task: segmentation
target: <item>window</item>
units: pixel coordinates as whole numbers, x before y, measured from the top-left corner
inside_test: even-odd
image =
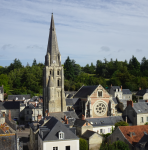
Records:
[[[25,100],[25,97],[23,97],[23,100]]]
[[[57,84],[57,86],[60,86],[60,79],[58,79]]]
[[[59,71],[57,71],[57,75],[59,75]]]
[[[59,133],[59,139],[64,139],[64,134],[61,130]]]
[[[102,97],[102,91],[98,91],[98,97]]]
[[[148,121],[148,116],[147,118],[147,123]]]
[[[103,133],[103,129],[100,129],[100,133]]]
[[[143,117],[141,117],[141,122],[143,122]]]
[[[32,113],[33,115],[33,110]]]
[[[66,146],[66,150],[70,150],[70,146]]]
[[[53,147],[53,150],[58,150],[58,147]]]
[[[110,133],[111,129],[112,128],[108,128],[108,133]]]
[[[18,97],[16,97],[16,100],[18,100]]]

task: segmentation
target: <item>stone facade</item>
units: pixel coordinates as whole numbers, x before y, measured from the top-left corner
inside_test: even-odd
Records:
[[[64,70],[62,65],[61,64],[61,55],[59,51],[58,46],[55,28],[53,16],[53,14],[52,13],[51,21],[49,37],[47,51],[45,58],[45,66],[43,70],[43,114],[45,117],[45,111],[52,112],[62,112],[66,110],[66,104],[64,90]]]

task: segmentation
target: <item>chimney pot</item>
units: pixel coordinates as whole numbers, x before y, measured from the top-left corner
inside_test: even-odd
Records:
[[[66,119],[66,115],[64,115],[64,121],[66,121],[67,117]]]
[[[84,117],[83,113],[81,119],[84,120],[85,120],[85,115]]]
[[[9,121],[11,121],[11,110],[9,110],[9,114],[8,115]]]
[[[139,87],[139,90],[141,90],[141,87]]]
[[[122,84],[121,86],[121,92],[122,90]]]
[[[148,102],[148,100],[145,100],[145,102]]]

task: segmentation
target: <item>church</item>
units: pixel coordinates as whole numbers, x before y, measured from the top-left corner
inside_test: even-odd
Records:
[[[52,13],[49,35],[47,50],[47,52],[45,58],[45,66],[43,70],[43,117],[47,113],[63,112],[70,111],[75,111],[79,117],[83,114],[87,118],[91,117],[112,116],[116,115],[115,114],[115,106],[111,96],[110,95],[101,85],[86,86],[82,86],[75,95],[74,95],[70,98],[67,99],[65,96],[64,87],[64,70],[62,65],[61,64],[61,55],[59,51],[57,39],[56,35],[56,31],[54,21],[53,15]],[[71,103],[71,108],[67,106]]]

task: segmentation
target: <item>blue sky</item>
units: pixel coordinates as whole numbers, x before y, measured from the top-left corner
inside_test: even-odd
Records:
[[[134,55],[140,61],[144,56],[148,59],[148,9],[148,0],[0,0],[0,66],[8,66],[16,58],[21,60],[22,64],[26,66],[27,62],[31,65],[34,58],[39,62],[44,63],[49,33],[51,14],[53,11],[59,48],[63,64],[68,55],[69,56],[82,66],[93,62],[95,65],[97,60],[111,59],[115,60],[116,58],[121,61],[128,60]]]

